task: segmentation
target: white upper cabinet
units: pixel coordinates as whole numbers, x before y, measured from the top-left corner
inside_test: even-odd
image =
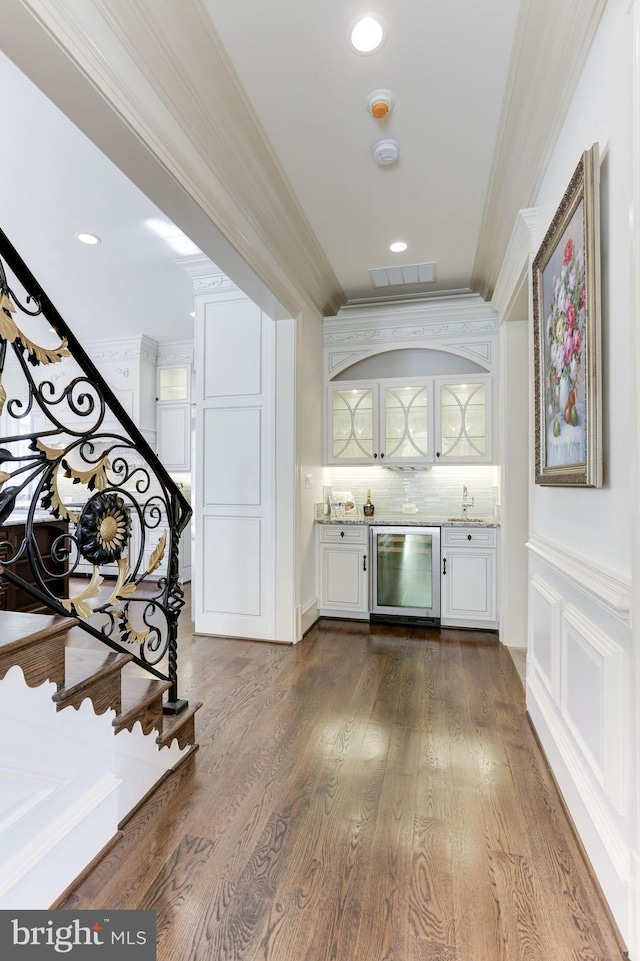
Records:
[[[479,295],[470,294],[395,304],[346,305],[335,318],[325,318],[324,328],[326,459],[329,464],[371,464],[406,465],[492,462],[497,458],[493,429],[497,342],[497,314]]]
[[[462,463],[487,462],[492,460],[492,434],[491,430],[492,416],[491,406],[492,394],[492,382],[490,376],[474,376],[463,383],[437,378],[435,383],[438,435],[436,459],[440,461]]]
[[[188,363],[179,365],[157,366],[157,400],[156,411],[157,433],[157,455],[167,470],[175,472],[189,472],[191,468],[191,367]]]

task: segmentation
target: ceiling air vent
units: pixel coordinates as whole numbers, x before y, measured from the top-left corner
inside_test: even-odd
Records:
[[[368,269],[373,286],[377,288],[382,287],[421,284],[435,281],[436,273],[436,262],[430,263]]]

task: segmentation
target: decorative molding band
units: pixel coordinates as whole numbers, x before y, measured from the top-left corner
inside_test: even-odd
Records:
[[[377,329],[329,331],[324,331],[324,345],[357,343],[364,344],[389,343],[409,340],[422,341],[434,339],[449,335],[463,335],[483,333],[494,333],[497,329],[496,321],[470,321],[464,320],[452,321],[446,323],[423,325],[410,328],[396,325]]]
[[[159,344],[157,361],[158,366],[189,365],[193,365],[194,359],[194,341],[176,341],[174,342],[166,342]]]
[[[446,334],[464,334],[477,331],[498,331],[498,321],[495,309],[477,294],[464,294],[425,298],[409,302],[383,302],[368,305],[348,304],[341,308],[336,317],[325,317],[323,328],[326,343],[337,342],[366,341],[368,335],[381,334],[388,339],[426,338]]]
[[[582,556],[566,549],[536,534],[531,534],[526,547],[531,554],[539,558],[587,593],[593,596],[614,616],[625,624],[630,625],[630,616],[631,580],[619,574],[591,563]]]
[[[629,883],[631,867],[630,851],[580,762],[567,735],[563,724],[559,723],[554,707],[546,691],[535,675],[527,678],[528,692],[534,703],[530,712],[533,721],[536,709],[544,723],[576,792],[607,856],[615,873],[625,887]],[[554,768],[554,775],[562,790],[562,779]],[[550,753],[544,739],[539,738],[546,753]],[[576,812],[571,811],[572,816],[577,823]],[[592,856],[591,852],[587,849],[587,853]]]
[[[157,362],[158,350],[158,343],[145,335],[117,340],[99,341],[90,341],[85,343],[85,349],[90,358],[96,362],[143,360],[155,366]]]

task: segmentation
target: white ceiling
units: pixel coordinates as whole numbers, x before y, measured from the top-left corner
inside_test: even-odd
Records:
[[[371,8],[387,22],[388,36],[379,52],[363,58],[350,49],[347,32],[356,15],[370,8],[360,0],[271,0],[135,0],[0,0],[0,46],[156,200],[154,204],[2,54],[3,125],[12,138],[0,154],[0,223],[69,324],[81,336],[99,339],[141,332],[161,342],[188,338],[192,334],[190,280],[175,262],[178,255],[144,225],[149,218],[173,218],[241,287],[243,243],[259,282],[293,266],[296,247],[307,246],[298,266],[313,285],[314,304],[381,297],[370,281],[368,269],[436,261],[435,283],[384,289],[387,298],[469,289],[490,290],[518,208],[529,204],[605,0],[377,0]],[[397,99],[390,117],[378,122],[365,109],[369,93],[388,87]],[[401,159],[391,167],[377,167],[372,156],[373,143],[386,136],[398,140]],[[73,237],[81,229],[99,234],[103,244],[85,249]],[[184,167],[184,140],[196,147],[196,166]],[[404,254],[391,254],[388,244],[401,238],[410,245]],[[243,130],[256,131],[251,151],[241,150]],[[139,139],[131,135],[152,110],[155,116]],[[235,116],[248,100],[243,124],[234,129]],[[220,248],[215,231],[228,239],[229,256]],[[181,191],[189,196],[191,211],[183,216]],[[485,266],[491,250],[493,276]],[[315,256],[319,270],[307,270]]]
[[[325,0],[321,3],[280,0],[276,3],[230,3],[226,0],[204,0],[210,14],[297,197],[348,299],[375,297],[368,273],[369,268],[437,261],[436,283],[407,290],[438,291],[469,288],[502,105],[520,0],[492,0],[486,4],[464,0],[377,0],[372,6],[387,24],[388,36],[380,51],[366,56],[355,54],[348,42],[350,23],[368,6],[359,0]],[[368,95],[379,88],[391,89],[397,103],[385,121],[376,121],[367,110]],[[401,156],[394,166],[377,167],[372,155],[373,143],[388,136],[398,141]],[[409,243],[405,254],[391,254],[388,245],[399,238]]]

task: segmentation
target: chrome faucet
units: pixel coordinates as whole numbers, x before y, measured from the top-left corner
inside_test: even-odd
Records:
[[[474,500],[473,495],[469,501],[468,498],[468,489],[466,483],[463,487],[462,504],[462,516],[467,517],[468,508],[474,506]]]

